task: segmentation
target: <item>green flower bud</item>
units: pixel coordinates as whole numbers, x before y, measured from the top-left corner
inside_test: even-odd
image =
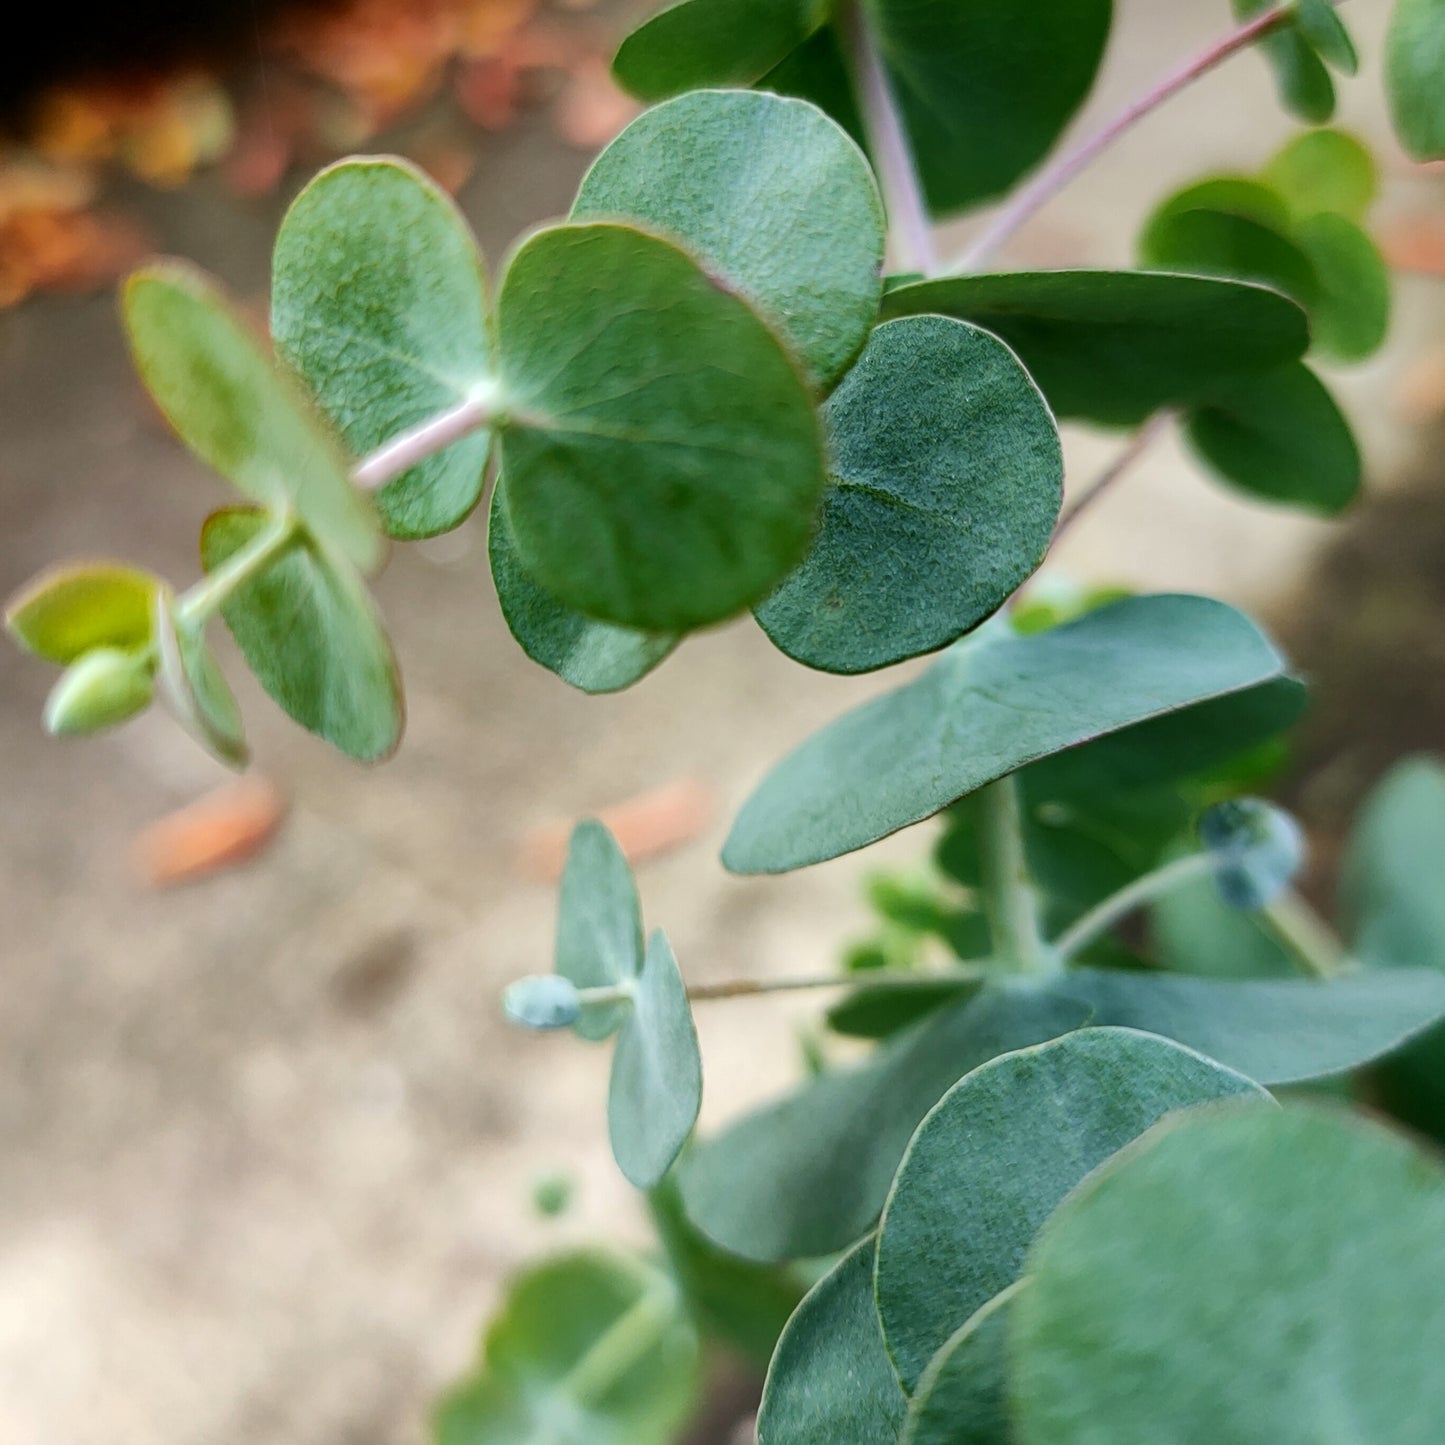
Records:
[[[101,647],[86,653],[67,669],[48,697],[44,714],[47,731],[58,736],[88,734],[120,723],[146,709],[153,697],[152,662],[147,652]]]

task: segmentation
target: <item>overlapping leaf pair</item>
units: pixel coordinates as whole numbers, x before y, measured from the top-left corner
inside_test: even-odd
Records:
[[[1423,1277],[1441,1267],[1436,1237],[1445,1213],[1445,1176],[1431,1159],[1380,1128],[1309,1108],[1277,1109],[1249,1078],[1147,1032],[1090,1027],[1052,1043],[1002,1055],[963,1077],[918,1126],[895,1173],[880,1224],[819,1283],[787,1326],[773,1361],[758,1423],[759,1445],[1009,1445],[1139,1445],[1165,1437],[1193,1438],[1200,1421],[1223,1443],[1315,1442],[1347,1421],[1373,1439],[1425,1445],[1445,1397],[1420,1340],[1445,1338],[1445,1318]],[[1371,1366],[1339,1370],[1341,1359]]]

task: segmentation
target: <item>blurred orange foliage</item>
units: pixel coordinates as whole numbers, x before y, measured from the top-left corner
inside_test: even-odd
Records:
[[[109,284],[148,248],[134,222],[93,209],[107,168],[118,168],[157,188],[183,186],[201,169],[219,164],[227,187],[242,198],[270,194],[297,160],[316,164],[362,146],[434,104],[445,108],[443,120],[396,142],[453,191],[471,174],[476,128],[500,131],[528,105],[550,102],[556,131],[566,142],[589,149],[604,144],[636,111],[611,81],[606,59],[612,37],[584,18],[592,0],[346,0],[335,6],[290,11],[260,40],[259,62],[228,78],[194,69],[142,80],[98,78],[55,86],[40,97],[23,132],[0,156],[0,308],[41,290],[91,290]]]

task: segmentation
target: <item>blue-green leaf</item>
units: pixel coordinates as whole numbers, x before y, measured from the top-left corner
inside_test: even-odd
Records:
[[[932,815],[955,800],[1033,761],[1149,718],[1264,682],[1283,671],[1280,656],[1247,618],[1220,603],[1195,597],[1165,595],[1125,599],[1034,637],[1013,637],[1002,631],[955,646],[918,679],[843,716],[779,763],[743,806],[724,848],[724,864],[739,873],[780,872],[837,857]]]
[[[1056,430],[1045,400],[1010,350],[984,331],[941,316],[924,316],[890,322],[875,330],[864,353],[827,403],[825,415],[831,442],[832,483],[824,497],[821,527],[805,560],[756,611],[759,622],[782,651],[812,667],[846,674],[876,669],[946,646],[997,610],[1038,566],[1052,535],[1062,497],[1063,461]]]

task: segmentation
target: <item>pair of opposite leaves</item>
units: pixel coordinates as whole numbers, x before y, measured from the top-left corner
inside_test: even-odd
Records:
[[[1205,1438],[1231,1445],[1305,1445],[1346,1430],[1384,1445],[1426,1445],[1445,1402],[1434,1358],[1445,1331],[1438,1290],[1445,1265],[1438,1232],[1445,1215],[1445,1175],[1421,1154],[1382,1129],[1309,1109],[1275,1109],[1259,1086],[1207,1058],[1144,1032],[1088,1028],[1056,1042],[999,1057],[963,1078],[920,1125],[897,1172],[879,1230],[850,1252],[805,1300],[778,1344],[759,1420],[760,1445],[1008,1445],[1097,1445]]]

